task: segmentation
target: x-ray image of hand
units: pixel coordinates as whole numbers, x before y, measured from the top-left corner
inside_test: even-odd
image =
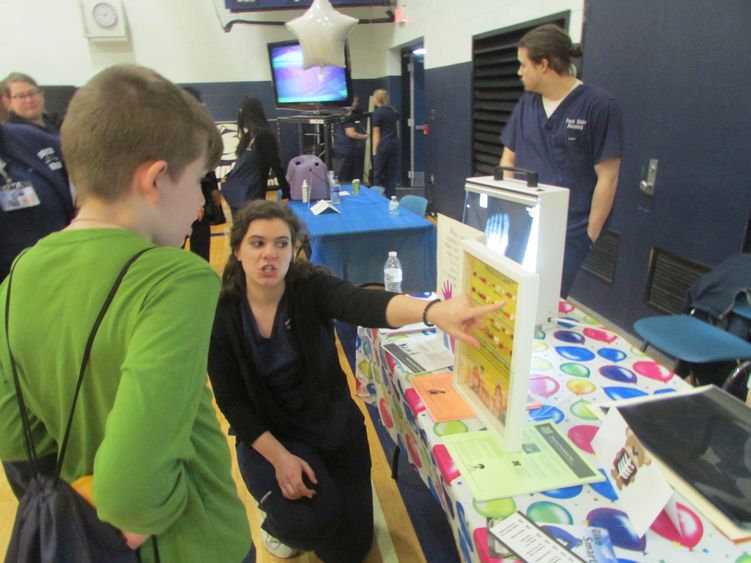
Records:
[[[485,230],[486,240],[486,245],[493,250],[505,255],[509,242],[510,219],[508,214],[504,213],[499,213],[491,216],[487,222]]]

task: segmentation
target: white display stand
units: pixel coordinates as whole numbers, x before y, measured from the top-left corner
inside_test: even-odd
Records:
[[[492,248],[499,237],[493,233],[498,225],[497,217],[501,215],[531,213],[528,240],[514,240],[514,230],[505,228],[511,239],[502,242],[517,246],[516,251],[524,254],[523,258],[517,255],[514,259],[526,269],[539,275],[539,287],[535,325],[548,327],[558,315],[563,258],[565,243],[569,195],[568,189],[546,185],[529,187],[519,180],[494,180],[492,176],[467,178],[465,184],[465,205],[462,222],[484,233],[486,245]],[[478,217],[483,215],[480,208],[484,205],[484,213],[491,217],[487,222],[482,218],[483,225],[478,224]],[[504,253],[509,256],[509,246]]]
[[[457,342],[455,368],[456,388],[472,406],[489,431],[497,432],[504,451],[511,452],[520,450],[526,417],[527,391],[535,327],[534,323],[538,292],[538,275],[527,271],[513,261],[489,249],[478,240],[466,240],[462,242],[463,260],[462,290],[476,305],[486,305],[503,301],[506,305],[500,310],[486,316],[482,327],[473,334],[482,343],[479,350],[462,342]]]

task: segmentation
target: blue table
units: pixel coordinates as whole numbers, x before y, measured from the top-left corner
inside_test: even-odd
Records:
[[[388,210],[388,200],[363,186],[360,195],[341,196],[340,213],[324,213],[317,216],[310,212],[308,205],[298,201],[290,201],[289,206],[305,224],[310,235],[312,248],[311,262],[324,265],[335,274],[356,284],[383,281],[383,264],[390,250],[397,250],[404,272],[402,288],[405,292],[435,291],[436,275],[436,230],[433,224],[407,209],[400,207],[398,215],[389,215]],[[351,186],[342,186],[343,190],[351,192]]]

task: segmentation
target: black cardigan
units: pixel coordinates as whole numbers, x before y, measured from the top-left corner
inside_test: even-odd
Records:
[[[291,328],[301,354],[305,392],[310,401],[311,411],[318,416],[325,416],[328,402],[346,387],[346,377],[340,366],[335,343],[333,319],[370,327],[387,327],[386,308],[394,293],[362,289],[318,269],[301,278],[287,283]],[[208,370],[218,405],[239,439],[250,445],[266,430],[277,436],[285,434],[284,416],[270,389],[257,370],[244,336],[238,299],[223,297],[218,304],[210,344]]]

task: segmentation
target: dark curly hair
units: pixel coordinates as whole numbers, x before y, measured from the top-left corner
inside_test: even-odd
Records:
[[[235,252],[239,249],[251,223],[258,219],[280,219],[286,222],[290,230],[293,255],[297,253],[300,245],[307,237],[303,222],[290,210],[273,201],[263,200],[255,200],[245,205],[233,218],[233,223],[230,233],[230,254],[222,276],[221,298],[239,299],[245,296],[246,288],[245,273],[240,262],[235,258]],[[312,268],[311,264],[294,259],[286,275],[287,280],[306,275]]]

